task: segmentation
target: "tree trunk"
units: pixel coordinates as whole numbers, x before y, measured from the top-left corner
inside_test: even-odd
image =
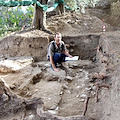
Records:
[[[35,29],[39,29],[40,31],[40,29],[45,30],[46,26],[46,12],[44,11],[43,10],[40,6],[39,8],[35,3],[34,8],[34,19],[32,25]],[[42,5],[47,4],[47,1],[49,0],[36,0],[39,1]]]
[[[57,14],[61,14],[66,12],[65,11],[64,4],[62,3],[60,3],[56,9]],[[55,0],[55,2],[59,2],[59,0]]]
[[[44,11],[43,10],[40,6],[39,8],[35,3],[34,8],[34,16],[33,14],[34,17],[32,22],[32,26],[36,29],[38,29],[41,30],[39,29],[46,30],[46,12]],[[57,14],[61,14],[65,12],[64,8],[64,4],[60,3],[62,4],[59,4],[58,8],[57,6]],[[47,4],[48,0],[36,0],[39,1],[42,5]],[[59,2],[59,0],[54,0],[57,2]]]
[[[38,7],[36,7],[36,11],[35,20],[35,28],[40,30],[41,28],[44,29],[46,28],[46,14],[45,10],[44,12],[42,8]]]

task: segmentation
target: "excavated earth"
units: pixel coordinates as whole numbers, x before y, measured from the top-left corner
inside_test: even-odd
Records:
[[[58,72],[53,71],[50,66],[50,62],[46,60],[47,48],[50,41],[53,40],[53,35],[44,32],[39,30],[26,30],[14,33],[4,38],[0,41],[0,107],[0,120],[120,120],[120,104],[119,100],[120,96],[120,83],[119,79],[120,75],[119,73],[120,67],[119,68],[120,60],[120,31],[106,23],[104,23],[106,27],[106,32],[102,32],[102,28],[103,22],[95,16],[87,15],[89,14],[84,15],[72,13],[65,13],[67,14],[52,17],[47,19],[47,29],[53,33],[57,32],[61,32],[63,36],[62,39],[66,44],[68,51],[74,56],[79,56],[79,60],[75,61],[66,61],[66,69],[62,69]]]

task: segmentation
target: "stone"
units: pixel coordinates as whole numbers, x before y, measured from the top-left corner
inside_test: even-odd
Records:
[[[90,87],[89,88],[85,88],[85,90],[89,91],[93,89]]]
[[[95,96],[94,95],[97,93],[95,91],[91,91],[91,95]]]
[[[53,114],[57,114],[58,113],[54,110],[48,110],[49,113]]]
[[[63,84],[62,88],[64,89],[68,89],[68,86],[65,84]]]
[[[5,102],[9,100],[9,99],[8,95],[4,94],[2,96],[3,101]]]
[[[77,86],[76,89],[80,89],[81,87],[82,86]]]
[[[65,79],[69,81],[72,81],[74,79],[70,76],[66,76],[66,78]]]
[[[35,119],[35,115],[34,114],[30,114],[32,115],[29,115],[29,120],[34,120]]]
[[[88,96],[85,94],[80,95],[81,98],[86,98]]]
[[[98,88],[95,86],[93,86],[92,89],[95,90]]]
[[[90,78],[87,76],[85,76],[85,80],[88,80]]]
[[[81,99],[78,101],[83,102],[85,101],[85,99]]]
[[[99,74],[98,73],[94,73],[93,76],[93,78],[99,78]]]
[[[75,96],[78,98],[79,96],[80,95]]]

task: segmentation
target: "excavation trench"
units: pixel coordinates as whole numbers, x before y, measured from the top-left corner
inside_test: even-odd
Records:
[[[5,56],[7,60],[12,60],[15,62],[17,62],[21,60],[21,65],[22,63],[26,63],[29,61],[30,64],[28,64],[18,71],[13,73],[11,72],[6,73],[2,74],[1,72],[1,75],[9,86],[12,92],[26,99],[36,98],[41,98],[41,99],[44,103],[44,111],[46,111],[51,114],[60,116],[65,117],[79,115],[83,115],[83,113],[85,109],[85,104],[86,98],[90,97],[89,98],[87,109],[87,112],[84,113],[85,116],[88,116],[94,118],[99,118],[101,114],[97,115],[96,116],[96,111],[95,107],[96,103],[96,92],[97,88],[94,83],[93,74],[96,72],[99,72],[99,64],[97,64],[98,60],[98,58],[96,58],[97,54],[97,47],[99,43],[100,37],[100,35],[92,34],[88,34],[90,35],[70,36],[63,36],[63,41],[65,42],[68,49],[70,53],[74,56],[76,55],[80,57],[78,61],[67,61],[66,64],[69,68],[67,70],[63,70],[61,69],[58,73],[53,71],[50,67],[50,62],[45,60],[46,52],[42,49],[46,49],[48,44],[52,39],[52,37],[49,37],[49,39],[45,38],[34,38],[41,46],[42,51],[38,53],[37,52],[38,50],[34,51],[38,46],[37,42],[31,45],[30,47],[30,43],[31,39],[19,38],[19,43],[18,48],[14,49],[13,47],[12,42],[8,41],[7,42],[12,44],[8,44],[6,45],[10,46],[5,48],[10,49],[9,53],[3,55]],[[31,112],[27,111],[26,114],[25,118],[28,120],[31,114],[35,114],[35,110],[33,113],[31,107]],[[27,51],[22,51],[23,57],[20,57],[20,52],[16,50],[21,50],[21,44]],[[18,53],[15,57],[13,53],[12,54],[13,49]],[[22,45],[23,39],[26,44]],[[1,56],[4,52],[2,49],[1,54]],[[43,55],[45,55],[39,59],[38,58]],[[40,39],[44,39],[41,42]],[[35,53],[35,56],[33,56],[33,53]],[[26,59],[24,56],[26,53]],[[39,111],[39,108],[36,109]],[[12,37],[15,38],[16,41],[16,37]],[[30,58],[30,54],[32,55]],[[18,116],[15,118],[19,118]],[[27,45],[28,47],[25,46]]]

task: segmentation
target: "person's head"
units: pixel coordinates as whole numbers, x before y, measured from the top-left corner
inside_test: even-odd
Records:
[[[56,43],[59,44],[62,38],[61,33],[58,32],[56,33],[54,38]]]

